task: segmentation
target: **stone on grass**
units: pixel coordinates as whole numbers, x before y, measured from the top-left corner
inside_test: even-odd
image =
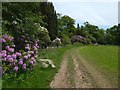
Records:
[[[45,68],[47,68],[49,65],[43,62],[42,61],[42,66]]]
[[[39,59],[39,62],[41,62],[43,66],[43,67],[47,68],[49,66],[53,68],[55,68],[56,67],[53,62],[52,60],[48,59]]]

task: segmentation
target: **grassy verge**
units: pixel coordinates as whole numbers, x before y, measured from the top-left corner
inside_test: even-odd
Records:
[[[96,66],[97,70],[98,69],[105,74],[108,79],[110,79],[114,86],[117,86],[118,84],[118,47],[116,46],[86,46],[82,48],[79,49],[81,50],[79,50],[81,55],[87,60]]]
[[[73,46],[71,45],[70,45],[66,47],[57,48],[53,48],[52,50],[52,48],[45,50],[40,51],[39,56],[39,58],[44,58],[51,59],[53,61],[56,66],[56,68],[55,69],[49,68],[42,68],[40,64],[39,64],[34,68],[32,72],[26,74],[26,79],[23,81],[19,82],[8,80],[3,82],[3,88],[50,88],[49,86],[51,81],[52,81],[55,75],[58,71],[59,67],[60,69],[60,64],[64,55],[65,52],[69,49],[73,47],[78,46],[78,45]]]
[[[75,69],[74,71],[75,66],[72,58],[70,54],[69,56],[67,66],[67,72],[69,72],[67,78],[67,79],[69,82],[71,86],[71,87],[75,86],[75,81],[74,80],[75,76],[74,78]]]

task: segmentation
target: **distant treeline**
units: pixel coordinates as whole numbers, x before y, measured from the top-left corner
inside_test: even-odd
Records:
[[[120,40],[119,42],[120,36],[120,24],[116,25],[105,30],[98,27],[98,26],[90,24],[89,22],[84,22],[84,25],[83,26],[79,26],[79,22],[77,25],[77,28],[75,28],[74,23],[75,25],[75,20],[70,17],[66,15],[61,17],[61,14],[58,14],[58,29],[59,35],[58,33],[59,37],[61,37],[62,38],[64,43],[70,43],[70,41],[71,37],[77,35],[76,37],[77,39],[80,35],[81,36],[85,38],[84,41],[80,41],[88,44],[96,43],[98,44],[102,44],[106,45],[104,44],[116,45],[120,45]],[[79,41],[81,40],[76,40]]]

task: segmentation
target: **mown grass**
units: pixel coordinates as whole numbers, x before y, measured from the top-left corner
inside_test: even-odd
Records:
[[[37,63],[39,64],[34,68],[32,72],[26,74],[26,79],[20,82],[15,81],[7,80],[3,82],[3,88],[50,88],[50,83],[54,78],[55,75],[58,71],[60,67],[61,62],[65,52],[69,49],[76,46],[75,44],[75,46],[69,45],[69,46],[58,48],[53,48],[52,50],[52,48],[45,50],[40,50],[39,54],[39,58],[37,59],[44,58],[51,59],[54,63],[56,66],[56,68],[54,69],[50,68],[52,67],[47,68],[43,68],[42,69],[41,64]]]
[[[75,81],[74,80],[75,76],[74,78],[75,69],[74,71],[75,66],[71,55],[69,55],[68,59],[67,68],[67,72],[69,72],[67,78],[67,79],[69,82],[71,86],[71,87],[75,86]]]
[[[79,48],[80,54],[81,55],[87,60],[96,66],[97,70],[98,69],[105,74],[108,79],[110,79],[113,84],[113,86],[117,86],[118,84],[118,47],[116,46],[84,46],[83,48]]]

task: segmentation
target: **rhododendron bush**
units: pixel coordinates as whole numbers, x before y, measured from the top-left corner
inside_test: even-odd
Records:
[[[38,41],[37,40],[33,43],[31,44],[27,43],[24,47],[24,51],[22,48],[22,50],[18,50],[16,49],[16,45],[14,43],[14,38],[12,36],[6,34],[5,36],[4,34],[0,40],[1,44],[2,42],[2,49],[1,54],[2,60],[1,58],[2,62],[2,70],[3,78],[12,78],[17,76],[18,75],[22,74],[27,71],[31,71],[34,66],[35,66],[37,55],[37,51],[39,47],[38,45]]]

